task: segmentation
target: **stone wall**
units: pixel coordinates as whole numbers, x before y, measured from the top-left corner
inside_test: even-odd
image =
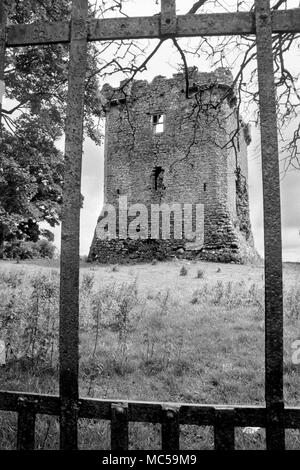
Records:
[[[242,261],[244,254],[255,253],[249,217],[247,151],[250,135],[244,123],[238,121],[235,105],[235,95],[232,86],[232,74],[226,69],[218,69],[212,73],[199,73],[195,67],[189,70],[189,88],[187,97],[185,74],[175,74],[170,80],[158,75],[151,83],[143,80],[121,83],[117,90],[105,84],[102,91],[106,114],[105,158],[105,202],[117,207],[120,196],[127,196],[129,205],[140,203],[149,208],[154,204],[204,204],[204,243],[191,250],[185,239],[157,240],[128,240],[118,236],[118,227],[115,240],[102,240],[95,234],[88,259],[103,262],[125,262],[129,260],[146,261],[155,258],[166,259],[177,254],[189,257],[197,256],[208,259]],[[159,124],[163,115],[163,125]],[[105,216],[102,212],[99,221]]]

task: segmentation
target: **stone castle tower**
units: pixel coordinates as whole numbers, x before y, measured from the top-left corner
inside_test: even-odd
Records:
[[[105,171],[104,182],[105,202],[113,205],[116,209],[116,231],[113,239],[99,238],[96,230],[90,250],[89,260],[103,262],[148,261],[152,259],[166,259],[180,253],[181,257],[241,262],[255,253],[249,215],[247,146],[251,140],[249,129],[238,117],[231,73],[228,69],[218,69],[211,73],[201,73],[195,68],[189,68],[189,74],[179,73],[168,79],[162,76],[155,77],[151,83],[141,80],[129,82],[123,81],[117,90],[108,85],[103,85],[102,96],[106,119],[105,146]],[[161,239],[161,230],[157,239],[151,238],[151,228],[150,205],[179,204],[183,208],[185,204],[204,204],[204,226],[202,243],[192,245],[186,240],[184,229],[182,237],[176,238],[174,232],[174,217],[171,212],[171,235],[169,239]],[[120,230],[118,202],[120,196],[127,196],[128,204],[144,204],[149,210],[148,230],[145,238],[130,239]],[[190,216],[195,227],[195,209]],[[103,210],[98,223],[108,214]],[[128,217],[128,225],[135,217]]]

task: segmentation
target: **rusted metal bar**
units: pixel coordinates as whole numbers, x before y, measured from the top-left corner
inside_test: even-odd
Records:
[[[60,401],[58,396],[44,395],[37,394],[33,393],[25,393],[4,391],[0,391],[0,410],[7,411],[19,412],[20,401],[25,400],[35,403],[36,414],[40,414],[59,415],[60,411]]]
[[[161,12],[160,33],[160,37],[176,35],[177,31],[177,27],[176,6],[176,0],[161,0]]]
[[[215,410],[214,438],[214,446],[215,450],[234,450],[235,441],[234,430],[234,409],[226,408],[222,409],[221,407]]]
[[[179,411],[178,407],[170,406],[164,406],[162,410],[162,424],[161,428],[162,438],[162,450],[167,451],[174,451],[179,450],[180,429],[179,420]]]
[[[6,6],[4,0],[1,0],[0,3],[0,140],[2,137],[1,119],[2,113],[2,100],[5,86],[4,79],[5,53],[6,45],[6,31],[7,13]]]
[[[142,17],[120,18],[110,18],[103,20],[91,20],[89,27],[89,34],[88,39],[91,41],[105,40],[111,37],[122,39],[129,38],[133,39],[152,38],[154,39],[159,37],[160,29],[160,20],[159,16],[153,16],[151,17]]]
[[[17,450],[34,450],[35,436],[35,428],[36,408],[37,400],[30,400],[27,398],[20,397],[18,400],[18,413],[17,436]]]
[[[268,449],[284,449],[284,424],[283,377],[283,300],[281,222],[280,186],[276,101],[274,78],[270,0],[256,0],[255,5],[259,94],[263,188],[264,215],[265,283],[265,395],[267,410],[266,440]]]
[[[254,12],[239,12],[237,13],[226,13],[191,15],[177,15],[176,20],[176,37],[212,36],[242,35],[254,35],[256,30]],[[161,20],[159,16],[151,17],[111,18],[90,21],[88,28],[88,41],[154,38],[155,39],[161,37]],[[25,46],[35,44],[69,43],[70,39],[70,24],[66,21],[56,23],[35,23],[28,25],[10,25],[7,29],[6,47],[12,47]],[[300,33],[300,7],[283,11],[272,12],[272,27],[273,33]],[[170,35],[174,35],[174,30],[171,30]]]
[[[118,403],[120,404],[113,403],[111,406],[111,450],[128,450],[128,403]]]
[[[13,25],[7,26],[7,35],[6,42],[8,47],[14,47],[34,45],[52,44],[61,43],[70,43],[71,34],[70,30],[71,26],[70,22],[66,21],[64,22],[46,23],[37,23]]]
[[[61,449],[77,449],[78,385],[78,365],[79,355],[78,351],[79,317],[79,241],[81,194],[81,181],[84,103],[87,56],[87,26],[88,0],[73,0],[72,7],[70,57],[69,72],[68,105],[67,109],[64,172],[62,223],[60,279],[60,309],[59,348],[61,412],[60,443]]]
[[[58,396],[41,394],[0,391],[0,410],[18,412],[19,410],[19,398],[25,398],[31,401],[35,401],[36,414],[56,415],[60,415],[60,400]],[[215,412],[219,409],[219,405],[209,405],[177,403],[172,403],[168,405],[174,407],[178,407],[179,419],[179,425],[186,425],[211,426],[215,424]],[[128,422],[137,422],[160,423],[162,419],[162,409],[166,404],[158,402],[126,401],[128,408]],[[233,423],[235,427],[251,426],[256,427],[266,427],[266,408],[257,406],[236,405],[231,407],[233,410]],[[111,416],[111,406],[114,402],[108,399],[102,399],[80,398],[80,406],[78,412],[78,418],[110,420]],[[286,429],[296,429],[300,428],[300,407],[285,407],[284,414],[284,424]]]
[[[58,416],[60,413],[60,401],[58,396],[42,395],[31,393],[24,393],[0,391],[0,410],[20,413],[21,402],[27,401],[29,408],[32,404],[32,412],[35,414]],[[221,410],[219,405],[201,405],[174,403],[167,406],[173,408],[178,408],[178,419],[180,425],[214,426],[218,420],[216,413]],[[162,409],[167,405],[157,402],[142,402],[126,401],[124,404],[128,406],[128,422],[137,422],[162,423]],[[266,408],[255,406],[244,406],[241,405],[230,408],[233,427],[256,426],[264,428],[267,422],[266,415],[267,415]],[[106,399],[100,399],[80,398],[80,406],[78,413],[78,418],[111,420],[111,408],[114,403],[110,400]],[[285,429],[300,429],[300,407],[285,407],[284,412],[284,425]]]

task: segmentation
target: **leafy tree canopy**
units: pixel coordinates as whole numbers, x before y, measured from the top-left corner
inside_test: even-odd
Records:
[[[7,50],[4,76],[6,87],[6,96],[8,100],[2,110],[2,123],[1,132],[2,150],[0,156],[0,244],[6,239],[10,239],[14,236],[18,238],[36,239],[41,233],[38,228],[38,222],[46,221],[53,227],[59,223],[63,177],[63,155],[56,146],[63,135],[67,100],[68,64],[69,58],[68,45],[53,45],[12,48]],[[9,23],[30,23],[34,21],[56,21],[70,18],[71,2],[67,0],[17,0],[11,3]],[[100,115],[97,80],[95,72],[97,67],[95,46],[90,44],[88,54],[88,71],[86,85],[85,118],[85,133],[97,143],[101,143],[101,137],[97,129],[97,119]],[[47,232],[47,237],[52,236]]]

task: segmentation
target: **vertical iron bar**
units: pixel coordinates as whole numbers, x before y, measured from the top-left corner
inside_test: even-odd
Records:
[[[112,404],[111,407],[111,450],[128,450],[128,404]]]
[[[176,12],[176,0],[161,0],[161,15],[160,34],[168,36],[169,35],[174,35],[176,32],[177,21]]]
[[[216,409],[215,414],[214,437],[214,450],[234,450],[235,443],[234,422],[234,411],[229,409]]]
[[[162,424],[161,428],[162,436],[162,450],[167,451],[178,451],[180,446],[180,433],[179,416],[179,412],[177,408],[164,407],[162,411],[163,414],[162,419]]]
[[[281,221],[280,187],[279,161],[277,131],[276,98],[274,79],[273,55],[272,46],[272,30],[270,4],[270,0],[255,0],[255,4],[259,97],[261,136],[264,213],[265,279],[265,395],[267,410],[266,440],[268,449],[284,449],[284,430],[283,373],[283,305]]]
[[[28,402],[25,398],[20,398],[18,403],[19,407],[17,429],[17,450],[34,450],[35,436],[35,421],[36,417],[35,408],[35,403]]]
[[[5,57],[5,43],[7,15],[6,4],[5,0],[0,0],[0,82],[2,81],[4,84],[4,77]],[[0,97],[0,138],[2,138],[1,118],[2,114],[2,94]],[[1,82],[0,85],[1,87]]]
[[[175,17],[176,13],[176,0],[161,0],[161,12],[162,16],[169,16],[170,21],[174,15]]]
[[[78,370],[79,316],[79,248],[80,213],[81,185],[83,127],[84,98],[87,57],[87,28],[88,0],[73,0],[72,5],[71,34],[69,76],[68,101],[66,124],[65,159],[62,220],[61,252],[60,291],[60,335],[59,339],[60,363],[60,390],[61,406],[60,443],[61,449],[77,449]]]

